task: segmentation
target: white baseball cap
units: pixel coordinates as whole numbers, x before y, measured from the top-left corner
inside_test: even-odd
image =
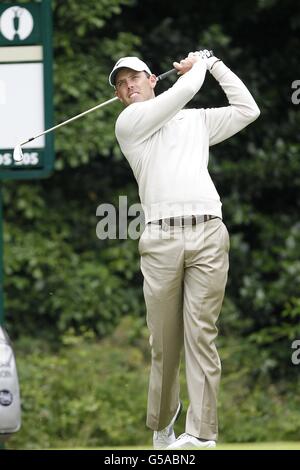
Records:
[[[117,73],[119,69],[124,68],[128,68],[137,71],[144,71],[151,75],[152,73],[147,65],[141,60],[137,57],[133,57],[129,56],[125,57],[118,60],[109,76],[109,83],[111,86],[115,86],[115,78]]]

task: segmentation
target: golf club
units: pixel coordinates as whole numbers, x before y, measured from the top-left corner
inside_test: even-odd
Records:
[[[14,161],[19,162],[23,160],[23,155],[22,146],[42,136],[74,121],[94,111],[112,103],[118,100],[118,97],[114,97],[83,112],[61,123],[42,132],[15,146],[13,156]],[[160,81],[166,78],[173,73],[176,72],[176,68],[162,74],[157,77],[157,81]]]
[[[17,162],[22,162],[23,158],[22,146],[42,136],[76,120],[89,113],[101,108],[118,100],[118,97],[114,97],[83,112],[61,123],[42,132],[15,146],[13,154],[13,159]],[[157,79],[158,82],[168,77],[178,71],[174,68],[158,76]],[[214,52],[205,50],[199,51],[203,58],[207,51],[210,55]]]

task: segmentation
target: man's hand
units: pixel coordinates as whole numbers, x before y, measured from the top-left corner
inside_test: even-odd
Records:
[[[214,55],[212,50],[208,50],[206,49],[202,50],[193,52],[190,52],[187,57],[179,62],[173,62],[173,65],[178,72],[179,76],[184,74],[191,69],[195,62],[199,61],[200,60],[204,60],[206,64],[208,70],[210,70],[212,66],[212,65],[216,60],[217,59],[218,60]]]
[[[202,56],[199,50],[195,52],[190,52],[187,57],[179,62],[173,62],[173,67],[177,70],[179,75],[182,75],[189,71],[193,66],[194,64],[200,60],[205,60]]]

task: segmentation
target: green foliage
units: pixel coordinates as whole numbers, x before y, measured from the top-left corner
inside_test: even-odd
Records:
[[[145,402],[146,386],[148,378],[144,366],[143,354],[134,344],[135,339],[132,331],[126,330],[126,335],[122,332],[125,327],[135,330],[137,326],[126,320],[122,327],[116,331],[114,337],[110,340],[97,341],[91,331],[83,331],[80,337],[70,330],[63,336],[63,345],[59,351],[49,351],[42,342],[24,337],[20,343],[16,345],[16,352],[20,351],[18,365],[22,394],[22,405],[23,419],[22,430],[8,441],[9,448],[35,449],[89,447],[114,444],[114,445],[131,444],[137,442],[138,435],[146,440],[145,422]]]
[[[111,98],[114,94],[113,90],[108,84],[108,76],[113,60],[112,55],[127,55],[134,52],[135,47],[139,45],[139,39],[134,34],[122,32],[115,37],[110,37],[109,26],[121,12],[122,5],[133,5],[133,0],[104,0],[98,1],[88,0],[84,2],[71,0],[62,2],[53,2],[54,6],[53,22],[54,32],[54,86],[55,90],[54,103],[56,111],[56,121],[62,121]],[[115,104],[97,111],[75,122],[71,126],[63,127],[56,135],[56,148],[57,158],[55,168],[59,171],[67,166],[74,168],[87,164],[100,157],[108,157],[113,151],[120,156],[114,137],[114,125],[115,117],[120,109],[120,105]]]
[[[99,341],[91,330],[84,329],[76,336],[71,328],[63,337],[61,347],[55,350],[41,340],[24,337],[14,344],[21,385],[23,421],[21,431],[11,437],[7,443],[8,449],[90,448],[138,445],[151,447],[152,433],[145,427],[148,380],[150,359],[147,329],[143,320],[124,317],[112,336]],[[235,442],[293,440],[300,440],[299,395],[293,393],[294,387],[299,387],[299,377],[287,387],[282,384],[275,386],[257,361],[258,347],[232,339],[220,347],[224,370],[219,404],[220,436],[222,442]],[[184,405],[184,411],[176,426],[177,433],[183,432],[188,401],[183,367],[181,377],[181,395]],[[267,372],[269,358],[266,353],[263,362]],[[252,368],[256,362],[257,369]]]
[[[223,376],[219,398],[220,430],[221,439],[227,442],[261,442],[273,439],[277,441],[284,440],[299,440],[300,433],[299,420],[299,395],[294,393],[299,387],[299,377],[297,366],[292,365],[291,360],[292,351],[290,345],[285,344],[281,351],[287,350],[287,357],[285,357],[286,367],[290,372],[290,383],[277,379],[282,375],[277,356],[271,357],[268,348],[261,349],[259,344],[246,338],[232,338],[220,343],[224,344],[220,347],[223,367]],[[278,344],[275,333],[272,340]]]
[[[49,336],[65,332],[71,325],[77,329],[82,325],[88,326],[102,336],[111,331],[124,314],[140,315],[142,310],[141,291],[131,283],[138,268],[136,242],[131,240],[103,242],[96,239],[94,246],[90,247],[90,240],[95,239],[96,217],[92,217],[87,210],[84,220],[78,221],[78,209],[71,199],[65,206],[57,205],[57,209],[49,213],[46,209],[45,202],[40,196],[38,185],[35,192],[24,185],[19,188],[20,197],[16,199],[20,216],[27,220],[31,227],[25,231],[12,224],[8,223],[5,237],[6,251],[6,285],[10,293],[8,304],[9,312],[13,312],[14,334],[23,333],[35,335],[38,330],[40,335]],[[60,199],[61,191],[51,194],[51,204],[55,204],[53,200]],[[30,196],[36,201],[35,209],[31,210],[33,206]],[[20,301],[25,294],[27,302]]]

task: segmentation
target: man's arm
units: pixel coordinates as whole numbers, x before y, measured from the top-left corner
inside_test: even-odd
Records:
[[[206,61],[200,58],[196,58],[194,63],[186,67],[177,66],[178,71],[183,74],[171,88],[165,92],[154,98],[149,100],[132,104],[127,107],[120,115],[116,123],[116,134],[119,141],[123,146],[137,144],[148,138],[158,130],[180,111],[193,97],[201,87],[205,78],[207,68]]]
[[[219,83],[228,98],[229,106],[217,108],[205,109],[205,120],[209,134],[209,145],[212,146],[230,137],[241,130],[260,116],[260,111],[252,96],[244,84],[222,61],[212,58],[207,60],[212,64],[210,72]]]

